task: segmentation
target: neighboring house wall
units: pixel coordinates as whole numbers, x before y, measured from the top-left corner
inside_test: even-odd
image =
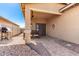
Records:
[[[19,34],[20,32],[20,27],[19,26],[14,24],[10,22],[5,20],[5,19],[1,17],[0,20],[0,24],[4,24],[7,28],[8,27],[13,31],[11,33],[13,36]],[[18,31],[17,32],[17,30],[18,30]]]
[[[79,44],[79,5],[78,5],[76,6],[75,6],[69,9],[64,12],[63,12],[61,16],[55,17],[49,20],[48,24],[47,25],[47,35],[52,36],[50,37],[54,37],[67,41]],[[55,24],[55,28],[53,29],[52,25],[53,27],[53,24]]]
[[[0,18],[0,24],[3,24],[9,27],[13,26],[12,25],[11,23],[4,20],[5,19]]]
[[[12,25],[13,27],[12,31],[13,29],[12,34],[14,36],[20,33],[20,27],[15,25]]]

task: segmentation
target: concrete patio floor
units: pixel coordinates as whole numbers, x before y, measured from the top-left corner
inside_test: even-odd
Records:
[[[53,38],[50,38],[50,37],[35,38],[33,40],[37,42],[41,42],[45,47],[51,53],[52,56],[79,56],[79,53],[78,53],[64,46],[63,44],[62,45],[60,43],[64,43],[62,40],[59,40],[59,41]],[[69,43],[66,43],[66,44],[69,44]],[[76,46],[76,47],[79,47],[79,46]],[[59,42],[61,42],[59,43]],[[72,46],[73,47],[73,46]],[[78,49],[77,50],[78,50]]]

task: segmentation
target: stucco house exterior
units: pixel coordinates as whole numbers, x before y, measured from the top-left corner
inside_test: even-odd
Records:
[[[19,25],[16,24],[11,21],[10,21],[7,19],[1,16],[0,17],[0,26],[4,26],[8,28],[9,28],[10,32],[11,30],[11,35],[14,36],[20,33],[20,29]]]
[[[44,34],[44,36],[48,36],[56,38],[70,42],[74,43],[79,44],[79,4],[77,3],[72,3],[68,4],[62,3],[27,3],[23,4],[22,2],[21,7],[21,8],[25,18],[26,27],[25,28],[25,33],[26,35],[25,39],[26,43],[28,43],[32,42],[31,37],[31,31],[34,30],[39,30],[42,37]]]

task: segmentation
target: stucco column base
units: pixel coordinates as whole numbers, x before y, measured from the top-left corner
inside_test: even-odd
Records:
[[[32,41],[27,41],[26,44],[30,44],[31,43],[35,45],[37,45],[37,43],[36,42],[31,40]]]
[[[36,42],[32,40],[31,39],[31,33],[30,35],[31,31],[32,30],[25,30],[25,39],[24,39],[26,44],[30,44],[31,43],[35,45],[36,45]]]
[[[25,39],[25,44],[30,44],[31,43],[35,45],[36,45],[38,44],[34,41],[30,39],[26,38]]]
[[[32,42],[32,44],[37,45],[37,43],[35,41],[31,40],[25,39],[25,43],[27,44],[31,44]]]

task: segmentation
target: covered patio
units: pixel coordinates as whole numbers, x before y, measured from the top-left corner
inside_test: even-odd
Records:
[[[50,22],[52,20],[56,21],[54,19],[55,18],[59,17],[63,14],[59,13],[54,13],[44,12],[40,10],[32,9],[31,12],[31,32],[34,31],[38,32],[39,33],[34,33],[35,35],[35,37],[30,39],[34,40],[32,41],[39,42],[44,45],[45,48],[49,51],[51,55],[56,55],[54,56],[62,55],[60,56],[64,55],[62,56],[72,55],[70,56],[77,55],[75,56],[79,55],[79,49],[78,51],[79,47],[79,44],[72,43],[68,41],[66,41],[62,39],[56,38],[58,37],[52,37],[52,33],[51,35],[49,35],[50,31],[51,30],[54,30],[55,29],[55,25],[57,24],[52,23],[52,25],[51,29],[50,29],[50,25],[51,27]],[[54,18],[52,19],[50,18]]]
[[[25,24],[26,26],[25,27],[24,33],[25,33],[25,41],[26,41],[26,43],[31,43],[32,42],[31,38],[32,36],[38,36],[38,37],[47,36],[48,34],[47,34],[47,30],[49,29],[47,27],[49,27],[47,26],[48,22],[52,17],[55,18],[55,17],[61,16],[62,13],[60,13],[58,11],[62,6],[65,6],[61,4],[58,4],[58,5],[55,4],[43,4],[41,8],[41,4],[34,4],[33,6],[32,4],[21,4],[22,12],[23,12],[25,19],[25,22],[26,24]],[[49,7],[49,9],[45,8],[45,5]],[[56,9],[53,7],[58,6],[58,7],[56,7]],[[54,28],[54,24],[52,26]],[[50,5],[51,7],[49,7]],[[38,8],[39,7],[39,8]],[[52,7],[52,8],[51,7]],[[51,8],[51,9],[50,8]],[[52,11],[53,10],[53,11]]]
[[[48,11],[35,9],[31,9],[31,35],[34,36],[42,37],[43,36],[47,36],[48,35],[47,31],[49,26],[48,25],[49,22],[52,17],[54,18],[60,16],[62,14],[60,13],[52,12]],[[55,25],[53,24],[52,26],[54,30]]]
[[[78,44],[79,44],[79,40],[78,40],[79,38],[78,33],[79,35],[78,30],[79,32],[78,28],[79,30],[78,26],[79,27],[78,25],[79,23],[77,23],[78,21],[78,17],[79,16],[75,15],[79,13],[75,12],[75,8],[78,12],[78,8],[77,4],[73,3],[67,4],[68,5],[64,4],[56,3],[52,4],[54,3],[49,4],[45,3],[47,4],[40,3],[42,4],[34,4],[28,3],[30,4],[21,4],[21,8],[25,18],[25,29],[24,31],[25,35],[25,39],[26,43],[32,43],[31,36],[40,36],[38,37],[45,36],[49,36],[58,38],[66,41],[71,42]],[[73,29],[76,31],[71,30]],[[73,13],[70,12],[72,11]],[[72,16],[74,15],[75,17]],[[77,20],[74,20],[75,19]]]

